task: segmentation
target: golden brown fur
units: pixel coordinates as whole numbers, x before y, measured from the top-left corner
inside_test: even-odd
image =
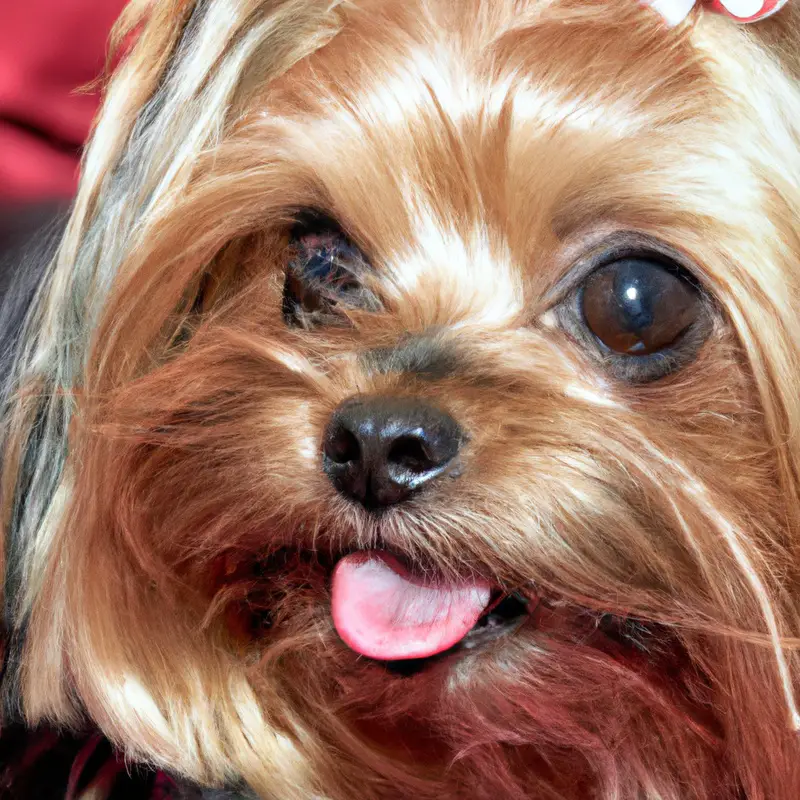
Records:
[[[264,798],[596,798],[604,800],[787,800],[800,796],[797,691],[800,680],[800,437],[800,93],[791,73],[799,38],[789,11],[752,31],[706,16],[672,32],[634,2],[559,0],[269,0],[161,0],[129,9],[128,27],[142,26],[137,44],[111,84],[67,235],[32,321],[7,422],[3,498],[14,593],[5,590],[9,628],[18,631],[12,694],[29,721],[91,719],[129,754],[210,785],[241,780]],[[405,678],[348,651],[331,626],[328,595],[329,559],[379,540],[444,573],[479,572],[507,589],[541,587],[554,597],[513,634],[483,648],[457,653]],[[653,384],[632,384],[610,374],[552,316],[572,273],[615,230],[647,233],[681,254],[711,298],[713,329],[694,360]],[[357,393],[424,397],[443,405],[471,433],[463,477],[374,519],[338,497],[318,467],[321,433],[336,404]],[[352,326],[288,330],[280,310],[288,230],[297,208],[318,208],[334,216],[375,263],[384,310],[350,314]],[[425,337],[455,365],[442,371],[371,366],[364,353],[403,348],[411,337]],[[603,615],[637,621],[643,633],[637,648],[604,634]],[[270,608],[272,627],[253,635],[245,609]],[[67,440],[64,468],[48,473]]]

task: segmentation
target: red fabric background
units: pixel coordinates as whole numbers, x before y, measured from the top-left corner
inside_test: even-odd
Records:
[[[105,61],[107,37],[126,0],[0,0],[0,201],[23,202],[70,197],[75,190],[80,151],[98,107],[98,95],[75,93],[77,88],[90,82],[100,74]]]

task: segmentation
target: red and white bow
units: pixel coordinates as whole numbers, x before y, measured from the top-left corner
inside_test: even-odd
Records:
[[[732,18],[738,22],[745,23],[756,22],[769,16],[785,5],[788,0],[701,0],[702,5],[714,12],[723,14]],[[672,25],[676,25],[685,19],[692,9],[697,4],[697,0],[649,0],[648,4],[660,13]]]

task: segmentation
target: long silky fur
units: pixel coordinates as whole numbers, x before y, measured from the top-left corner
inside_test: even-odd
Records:
[[[621,800],[789,800],[800,795],[798,690],[800,499],[800,93],[793,73],[800,29],[793,6],[752,31],[703,15],[673,33],[631,0],[467,0],[459,5],[436,0],[132,0],[116,39],[135,42],[108,87],[68,227],[17,349],[3,422],[2,518],[5,619],[11,656],[3,688],[7,706],[30,722],[75,725],[89,719],[129,756],[208,786],[243,785],[263,799],[534,798]],[[667,241],[695,264],[715,324],[696,361],[650,387],[615,382],[551,321],[547,305],[597,226],[636,228]],[[329,557],[387,541],[419,562],[453,575],[475,570],[541,601],[519,631],[491,646],[443,658],[405,678],[355,656],[335,636],[329,614]],[[358,392],[415,394],[444,404],[472,434],[464,477],[375,521],[339,500],[318,469],[320,433],[336,404]],[[286,233],[298,208],[329,210],[375,259],[386,308],[330,330],[287,330],[281,309]],[[239,627],[242,606],[268,611],[270,627],[256,634]],[[608,618],[624,621],[621,637],[602,628]],[[436,371],[419,362],[446,351]]]

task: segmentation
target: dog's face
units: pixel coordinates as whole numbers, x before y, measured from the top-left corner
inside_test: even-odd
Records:
[[[796,324],[790,311],[798,255],[796,160],[786,125],[770,152],[760,118],[797,97],[758,44],[723,24],[704,21],[699,34],[671,33],[633,3],[477,2],[372,2],[339,8],[338,32],[269,82],[244,69],[214,146],[193,159],[184,194],[164,199],[127,253],[103,310],[72,436],[72,483],[53,594],[65,611],[69,679],[92,715],[127,746],[205,778],[243,772],[262,794],[312,791],[344,798],[354,774],[364,782],[361,797],[685,797],[721,798],[798,779],[792,770],[755,775],[756,754],[768,741],[776,754],[791,754],[792,664],[780,641],[797,621],[791,405],[784,390],[796,378]],[[735,63],[763,63],[781,103],[725,74]],[[29,675],[32,707],[53,711],[42,681]],[[34,631],[54,624],[34,611]]]

